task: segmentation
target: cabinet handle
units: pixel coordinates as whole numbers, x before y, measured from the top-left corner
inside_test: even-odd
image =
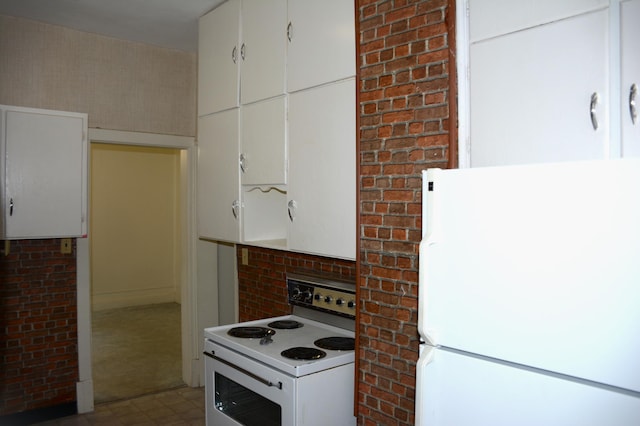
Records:
[[[274,383],[269,380],[254,374],[245,369],[234,364],[224,359],[217,356],[212,349],[211,353],[205,351],[202,353],[206,356],[226,365],[270,387],[276,387],[280,389],[284,388],[282,382]]]
[[[232,60],[234,64],[237,62],[237,48],[235,45],[232,50]]]
[[[296,208],[297,210],[297,204],[294,200],[290,200],[288,203],[288,214],[291,222],[293,222],[295,218]]]
[[[244,61],[245,59],[245,44],[243,43],[241,47],[240,53],[241,55],[242,60]]]
[[[13,214],[14,204],[12,197],[10,200],[10,216],[14,215]]]
[[[634,83],[630,87],[629,102],[630,114],[632,123],[635,125],[637,121],[637,117],[638,113],[637,114],[636,100],[638,93],[638,86]]]
[[[238,218],[240,207],[240,202],[237,200],[235,200],[232,204],[232,213],[235,219],[239,219]]]
[[[590,107],[590,114],[592,125],[594,130],[598,130],[598,122],[596,114],[596,109],[599,99],[598,93],[594,92],[591,96]]]
[[[247,163],[247,159],[245,155],[246,154],[240,154],[240,168],[243,174],[244,173],[246,172]]]
[[[287,27],[287,37],[289,42],[293,41],[292,40],[292,24],[290,21]]]

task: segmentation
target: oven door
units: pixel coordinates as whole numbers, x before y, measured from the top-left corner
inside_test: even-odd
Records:
[[[205,338],[205,365],[206,381],[205,385],[207,426],[241,425],[246,426],[295,426],[295,389],[296,383],[294,378],[264,365],[213,342]]]

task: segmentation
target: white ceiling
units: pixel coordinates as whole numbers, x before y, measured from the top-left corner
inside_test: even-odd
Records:
[[[151,44],[168,48],[192,52],[197,52],[198,18],[225,0],[0,0],[0,14],[30,19],[112,37],[120,39]]]

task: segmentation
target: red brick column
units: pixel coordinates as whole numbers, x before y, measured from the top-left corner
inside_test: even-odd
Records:
[[[447,0],[414,1],[406,0],[359,0],[356,7],[359,14],[360,134],[360,253],[359,380],[358,397],[359,425],[414,425],[415,369],[418,353],[417,314],[418,247],[421,237],[422,218],[421,205],[421,170],[433,167],[447,168],[454,163],[450,157],[455,151],[455,133],[448,118],[456,100],[450,92],[451,80],[455,78],[453,52],[453,9]]]

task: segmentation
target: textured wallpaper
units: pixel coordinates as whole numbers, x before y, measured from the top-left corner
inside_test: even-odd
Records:
[[[197,59],[195,54],[126,41],[24,19],[0,15],[0,104],[83,112],[89,114],[89,127],[190,136],[196,136],[196,107]]]

